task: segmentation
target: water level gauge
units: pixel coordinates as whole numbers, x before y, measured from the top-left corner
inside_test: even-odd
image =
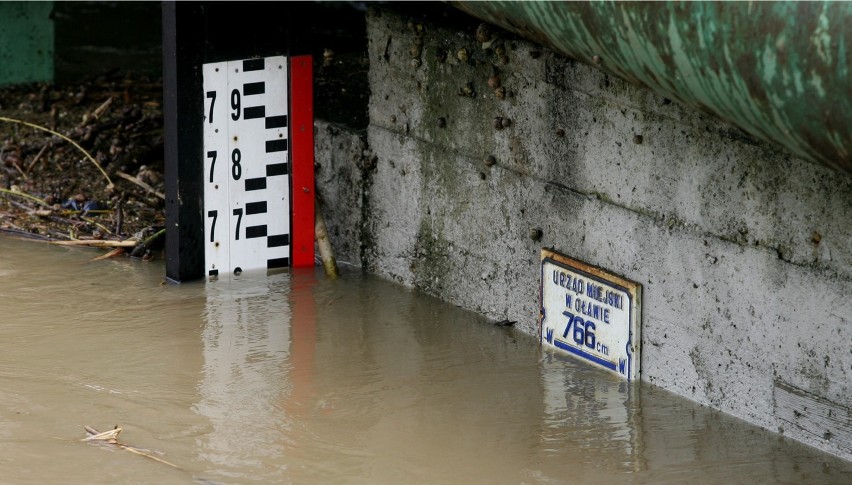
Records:
[[[204,121],[203,125],[204,183],[203,208],[204,224],[205,270],[209,277],[229,273],[239,274],[244,271],[275,269],[290,266],[291,248],[291,160],[288,59],[285,55],[203,64]]]

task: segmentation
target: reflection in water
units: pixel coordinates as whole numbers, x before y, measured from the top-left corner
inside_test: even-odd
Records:
[[[422,483],[850,483],[852,465],[644,384],[628,385],[615,376],[559,354],[541,351],[535,339],[411,290],[353,272],[334,282],[310,271],[174,286],[162,284],[162,265],[121,260],[86,265],[93,253],[16,242],[0,238],[0,301],[4,309],[0,323],[0,483],[10,483]],[[105,429],[119,423],[129,444],[163,453],[163,458],[184,468],[178,471],[132,454],[79,443],[84,423]]]
[[[637,472],[641,449],[636,441],[638,395],[637,388],[617,377],[552,352],[546,352],[541,367],[545,408],[542,418],[544,428],[541,437],[542,453],[549,458],[577,462],[580,470],[589,465],[603,466],[620,473]],[[572,368],[570,373],[564,372],[566,366]]]
[[[199,459],[220,466],[252,467],[280,460],[283,450],[282,439],[287,436],[287,420],[279,403],[290,388],[288,380],[291,312],[288,298],[290,278],[288,274],[278,274],[265,278],[236,278],[210,282],[205,287],[206,299],[202,335],[204,365],[200,387],[201,400],[195,409],[210,420],[212,431],[199,439]]]

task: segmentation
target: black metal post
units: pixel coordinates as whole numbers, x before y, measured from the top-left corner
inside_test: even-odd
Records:
[[[164,150],[166,205],[166,276],[169,281],[178,282],[198,278],[203,275],[204,254],[202,248],[203,241],[202,196],[202,124],[201,80],[200,72],[203,41],[197,21],[202,5],[189,2],[164,2],[163,7],[164,117]]]

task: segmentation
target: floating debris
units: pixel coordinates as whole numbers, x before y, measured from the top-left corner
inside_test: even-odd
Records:
[[[100,432],[94,428],[89,426],[83,426],[87,434],[86,438],[80,440],[84,442],[95,442],[114,446],[120,449],[143,456],[150,459],[167,465],[174,468],[182,470],[180,466],[174,464],[153,455],[152,453],[161,453],[134,447],[120,442],[116,439],[123,429],[116,425],[114,429],[103,432]]]

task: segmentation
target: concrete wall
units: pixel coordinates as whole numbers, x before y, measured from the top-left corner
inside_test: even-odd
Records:
[[[644,288],[641,368],[643,380],[851,460],[852,456],[852,177],[804,162],[748,137],[728,125],[521,40],[510,39],[485,49],[474,38],[475,23],[450,29],[428,21],[413,21],[386,10],[368,14],[370,73],[370,122],[366,137],[318,122],[317,182],[338,256],[380,275],[496,319],[518,320],[517,328],[534,335],[537,330],[540,247],[548,247],[638,281]]]

